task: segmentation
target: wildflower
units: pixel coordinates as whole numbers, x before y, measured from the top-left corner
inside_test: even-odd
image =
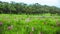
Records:
[[[8,26],[8,30],[11,30],[11,26]]]
[[[42,32],[39,33],[42,34]]]
[[[34,27],[32,27],[32,31],[34,31]]]
[[[2,22],[0,22],[0,27],[2,24]]]

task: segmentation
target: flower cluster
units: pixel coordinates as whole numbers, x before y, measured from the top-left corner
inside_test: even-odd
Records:
[[[8,30],[11,30],[11,26],[8,26]]]
[[[0,27],[2,24],[2,22],[0,22]]]

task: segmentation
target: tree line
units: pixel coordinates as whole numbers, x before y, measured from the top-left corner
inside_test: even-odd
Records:
[[[9,2],[4,2],[0,1],[0,14],[41,14],[46,13],[57,14],[55,13],[60,14],[60,8],[53,6],[43,5],[38,4],[40,3],[31,4],[27,5],[29,4],[22,3],[18,3],[11,1],[13,2],[7,3]]]

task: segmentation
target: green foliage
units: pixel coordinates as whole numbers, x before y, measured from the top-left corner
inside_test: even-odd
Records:
[[[0,1],[0,15],[1,13],[8,14],[42,14],[46,13],[57,14],[55,13],[60,14],[60,8],[53,6],[41,5],[37,3],[28,5],[24,3],[20,3],[12,2],[11,3],[5,2]]]
[[[55,15],[54,17],[52,16],[49,17],[42,15],[43,16],[39,15],[28,15],[30,16],[26,15],[22,14],[22,15],[8,14],[0,14],[0,22],[2,22],[2,26],[0,26],[0,34],[2,31],[2,34],[31,34],[29,33],[36,34],[41,34],[39,33],[45,34],[60,34],[59,31],[60,33],[59,29],[60,31],[60,26],[58,27],[56,26],[56,22],[58,19],[58,24],[60,22],[60,18],[57,18],[59,17],[60,17],[60,16],[58,16],[56,19]],[[11,29],[9,31],[8,27],[11,26]],[[32,32],[32,26],[34,28]],[[45,13],[45,15],[46,15],[46,14]],[[48,16],[49,16],[49,15],[48,14]],[[56,16],[57,16],[57,15],[56,14]],[[27,20],[27,21],[26,22],[26,20]],[[56,32],[57,32],[58,33],[56,33]]]

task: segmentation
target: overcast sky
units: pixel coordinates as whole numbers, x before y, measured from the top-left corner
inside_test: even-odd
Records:
[[[8,2],[12,1],[17,2],[23,2],[27,4],[38,3],[43,5],[47,5],[60,7],[60,0],[2,0],[0,1]]]

